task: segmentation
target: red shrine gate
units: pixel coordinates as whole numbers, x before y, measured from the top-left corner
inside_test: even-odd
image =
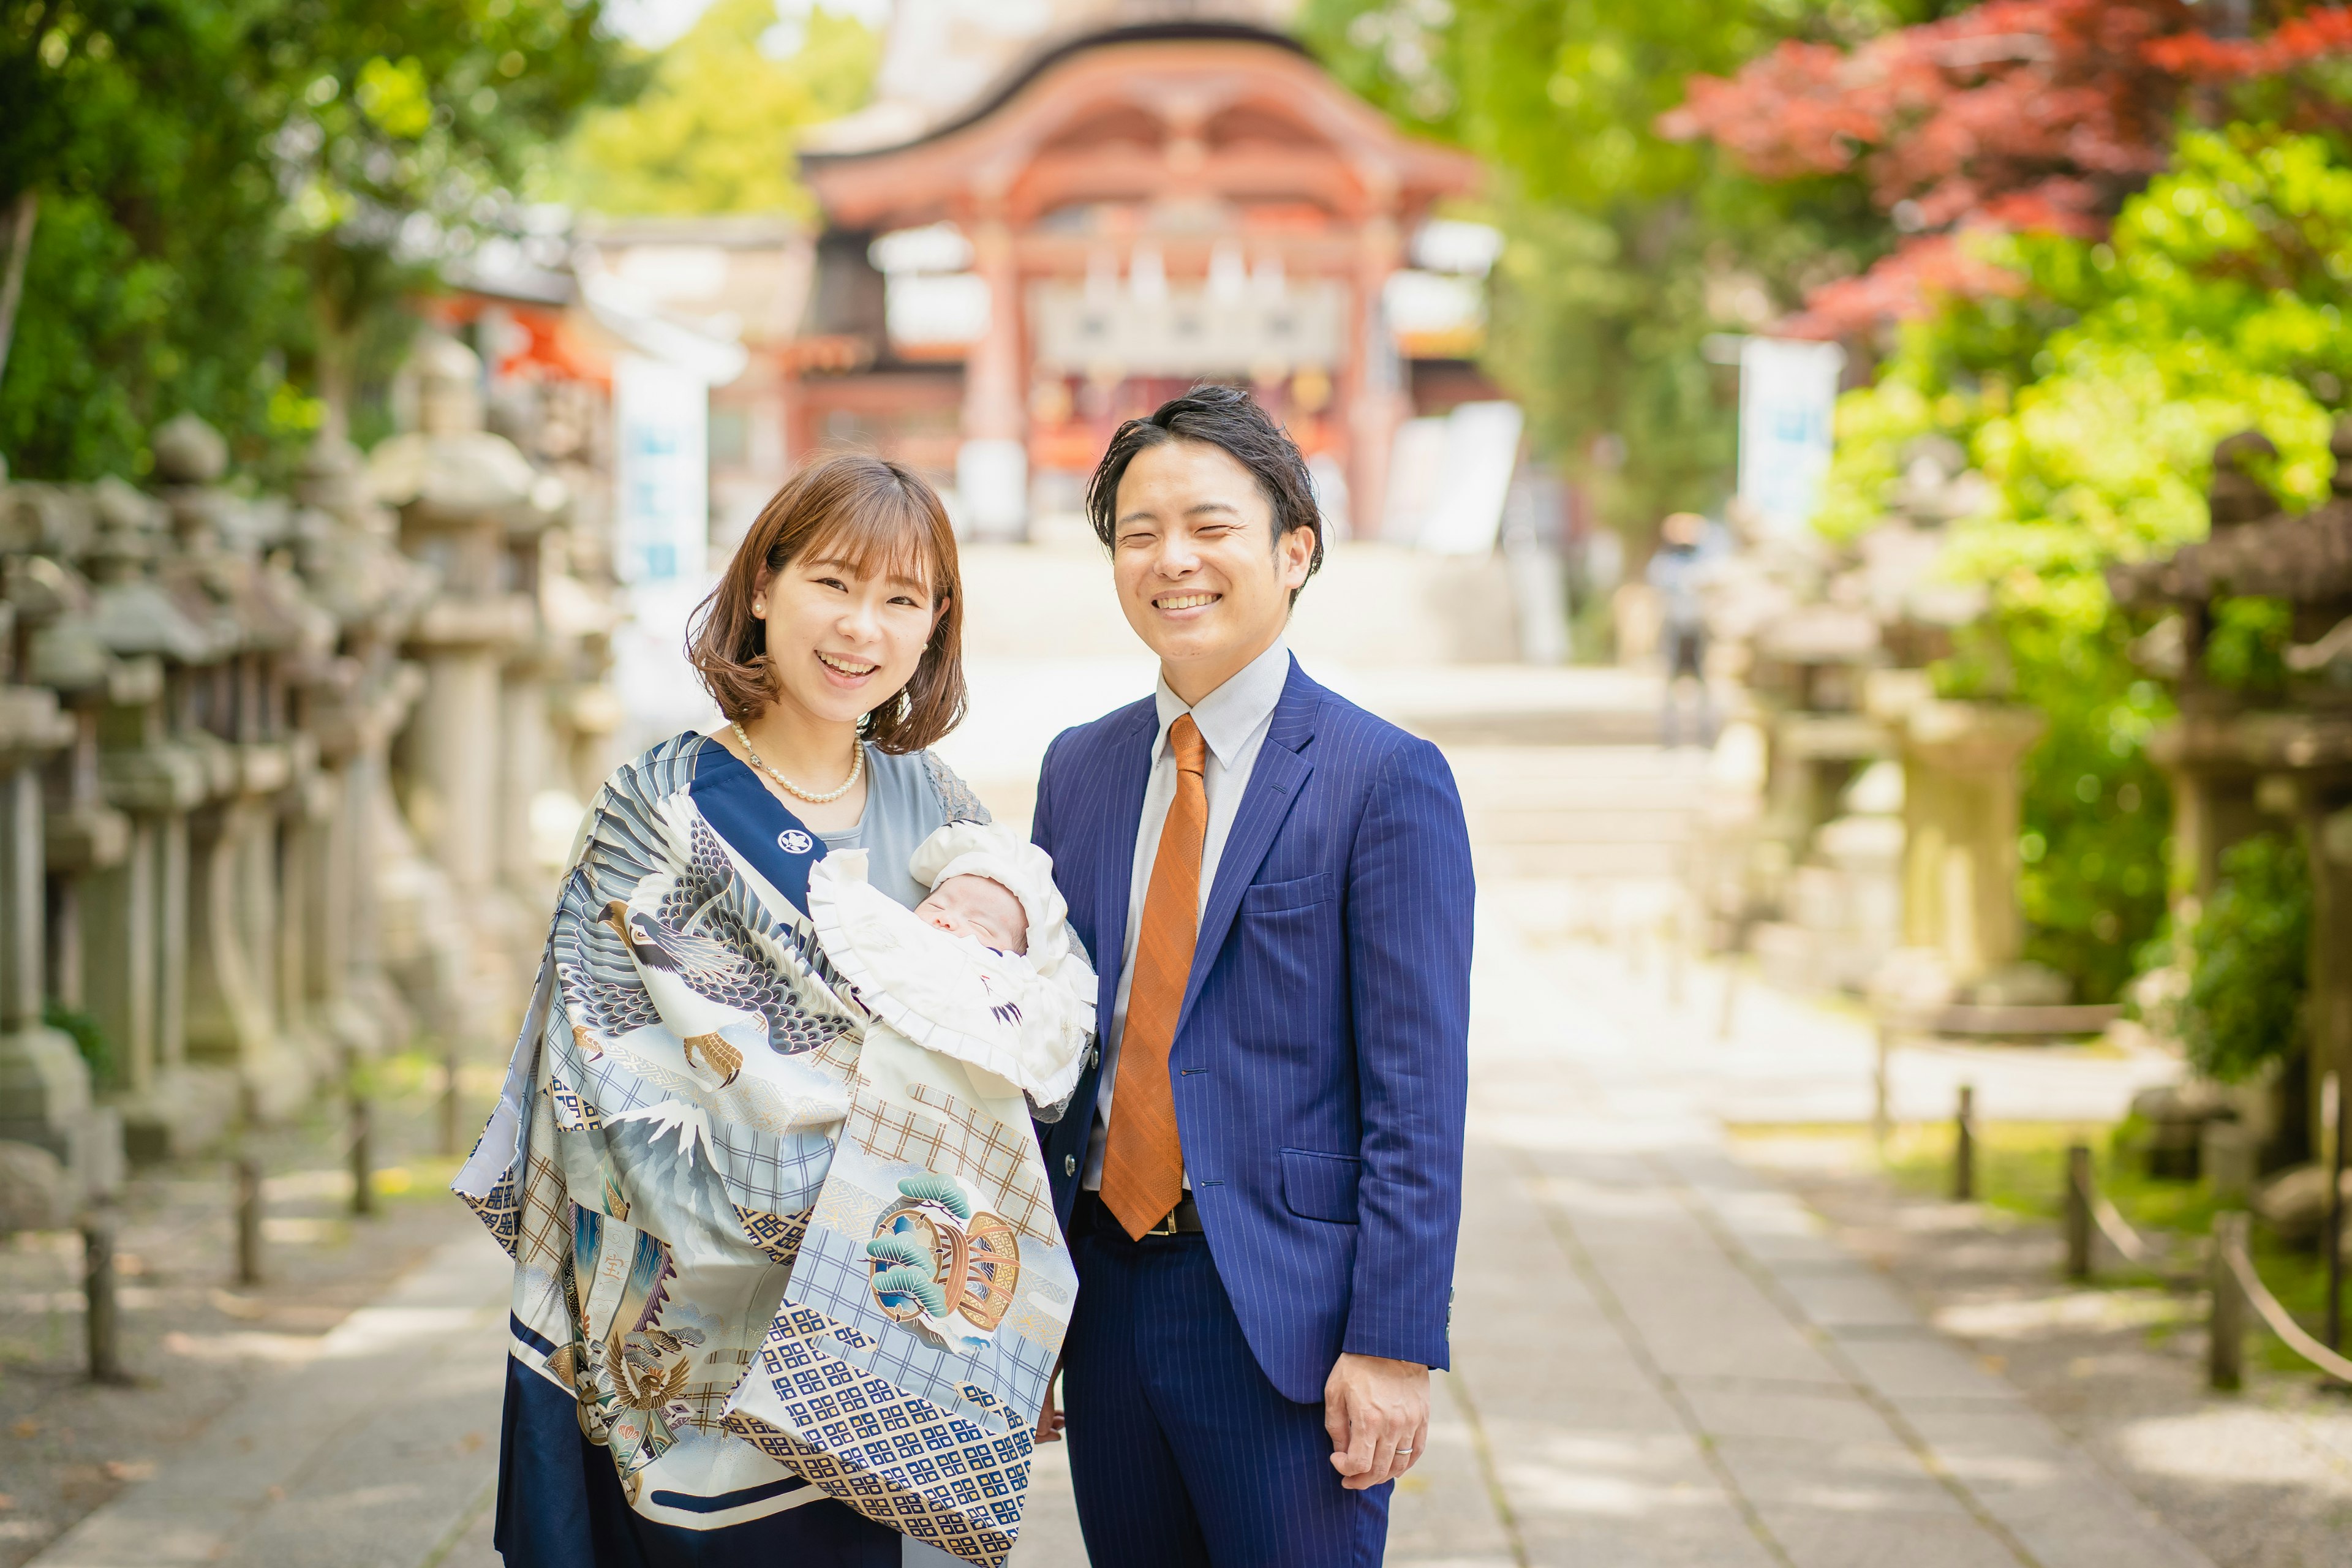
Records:
[[[1393,432],[1412,413],[1409,374],[1381,302],[1412,233],[1438,200],[1474,189],[1479,170],[1468,155],[1410,139],[1328,76],[1293,38],[1242,24],[1192,23],[1113,28],[1065,42],[1029,63],[972,110],[901,146],[804,154],[803,170],[826,215],[810,311],[790,357],[788,444],[796,452],[828,440],[866,440],[958,486],[968,518],[984,533],[1017,534],[1031,510],[1076,511],[1078,487],[1117,425],[1200,379],[1247,382],[1302,442],[1327,491],[1344,486],[1354,532],[1378,530]]]

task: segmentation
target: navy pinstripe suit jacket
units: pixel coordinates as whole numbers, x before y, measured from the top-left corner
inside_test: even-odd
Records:
[[[1307,678],[1295,659],[1216,871],[1171,1055],[1175,1108],[1188,1171],[1218,1271],[1261,1368],[1286,1398],[1315,1403],[1342,1351],[1446,1366],[1449,1305],[1459,1219],[1474,888],[1465,816],[1450,770],[1436,748],[1342,700]],[[1072,921],[1100,973],[1098,1018],[1110,1020],[1125,940],[1135,847],[1158,720],[1149,698],[1057,736],[1042,766],[1033,839],[1051,854]],[[1090,1065],[1061,1121],[1039,1129],[1060,1215],[1066,1225],[1083,1165],[1100,1067]]]

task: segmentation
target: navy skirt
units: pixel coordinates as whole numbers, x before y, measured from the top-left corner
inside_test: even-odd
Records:
[[[703,1532],[646,1520],[629,1509],[609,1454],[581,1433],[572,1395],[508,1358],[494,1544],[511,1568],[901,1568],[903,1543],[900,1534],[866,1519],[838,1500],[825,1499],[740,1524]],[[783,1488],[807,1487],[807,1481],[791,1480]]]

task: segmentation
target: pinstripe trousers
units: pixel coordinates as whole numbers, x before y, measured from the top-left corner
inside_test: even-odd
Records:
[[[1132,1241],[1114,1228],[1090,1227],[1072,1241],[1081,1287],[1066,1344],[1064,1386],[1072,1478],[1088,1557],[1099,1568],[1378,1568],[1383,1556],[1392,1483],[1362,1491],[1348,1491],[1332,1467],[1322,1407],[1285,1399],[1263,1373],[1233,1310],[1204,1236],[1196,1233]]]

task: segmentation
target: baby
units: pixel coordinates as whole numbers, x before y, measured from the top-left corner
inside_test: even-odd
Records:
[[[862,1021],[849,1102],[821,1189],[807,1215],[763,1357],[731,1394],[725,1422],[866,1518],[950,1545],[969,1563],[1003,1562],[1026,1497],[1026,1445],[1061,1350],[1077,1284],[1031,1121],[1034,1107],[1060,1108],[1072,1098],[1093,1026],[1097,984],[1042,851],[997,827],[966,823],[946,826],[916,849],[908,869],[930,894],[911,910],[869,883],[864,851],[835,851],[812,868],[807,909],[827,963],[852,987]],[[911,1460],[891,1430],[925,1435]]]
[[[974,871],[943,878],[914,911],[917,917],[954,936],[971,938],[999,953],[1018,956],[1026,953],[1028,917],[1019,897],[1001,882]]]
[[[810,884],[810,912],[828,958],[853,984],[874,1016],[916,1045],[991,1074],[1047,1109],[1067,1099],[1094,1026],[1095,976],[1069,926],[1066,905],[1054,884],[1050,858],[1041,850],[995,826],[958,822],[940,828],[915,850],[908,869],[931,892],[910,912],[868,882],[862,852],[836,852],[817,864]]]

